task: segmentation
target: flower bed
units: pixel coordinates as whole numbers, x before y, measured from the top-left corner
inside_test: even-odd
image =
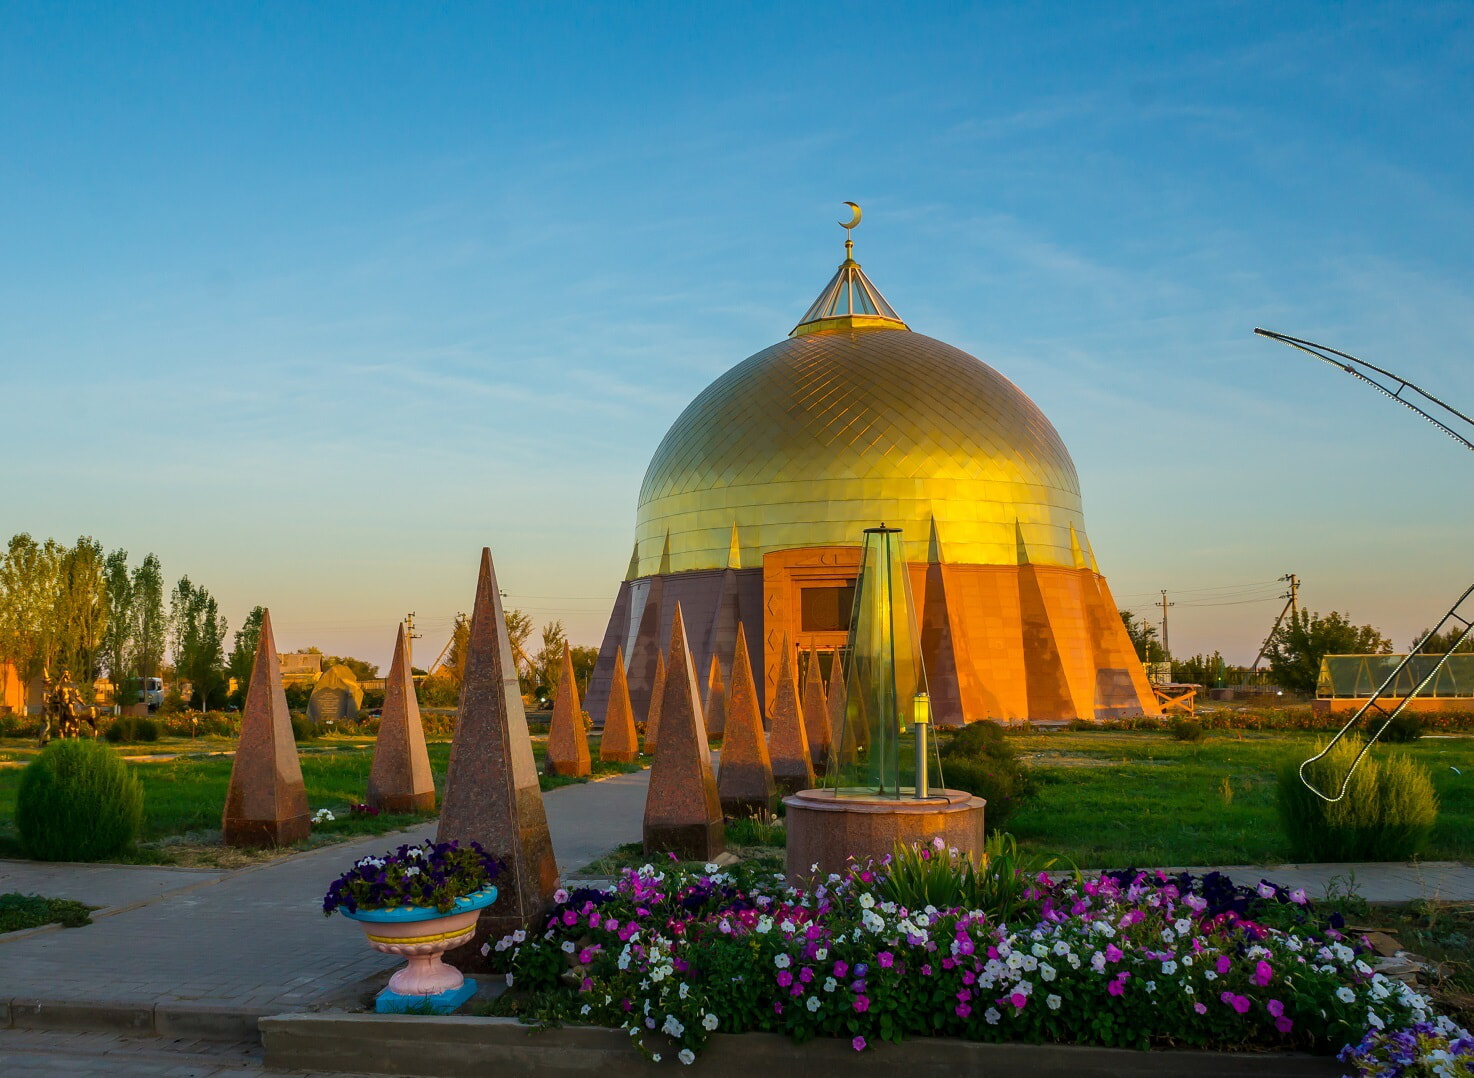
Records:
[[[562,893],[543,933],[510,935],[494,946],[524,996],[522,1014],[538,1022],[578,1021],[624,1028],[652,1057],[671,1050],[689,1064],[711,1032],[775,1031],[801,1041],[817,1036],[844,1038],[861,1052],[877,1041],[945,1035],[983,1041],[1053,1042],[1146,1048],[1152,1046],[1297,1049],[1329,1054],[1361,1040],[1368,1030],[1396,1030],[1435,1020],[1428,1001],[1411,988],[1373,972],[1358,942],[1345,937],[1339,917],[1320,922],[1304,895],[1264,883],[1245,889],[1222,877],[1116,872],[1089,879],[1025,873],[1006,855],[970,876],[950,851],[923,850],[888,864],[864,866],[800,889],[752,871],[625,870],[614,889]],[[938,861],[964,884],[959,902],[937,902],[939,872],[915,872],[915,861]],[[930,901],[908,898],[907,889],[924,876]]]

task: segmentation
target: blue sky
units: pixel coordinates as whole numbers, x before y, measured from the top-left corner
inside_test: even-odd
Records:
[[[1274,577],[1297,571],[1307,605],[1379,624],[1403,647],[1471,578],[1469,460],[1458,446],[1335,371],[1251,335],[1256,324],[1327,342],[1400,372],[1467,409],[1474,404],[1474,149],[1474,27],[1468,5],[731,5],[0,4],[0,394],[6,450],[0,528],[159,552],[169,577],[185,572],[220,596],[233,626],[257,602],[271,606],[280,642],[387,659],[397,618],[416,609],[433,652],[471,596],[478,547],[491,544],[511,604],[567,621],[575,641],[596,643],[629,555],[639,483],[652,450],[684,404],[718,373],[787,333],[841,257],[840,200],[864,204],[856,256],[912,328],[958,345],[1006,373],[1043,407],[1075,456],[1093,547],[1122,604],[1140,608],[1162,587],[1174,593],[1172,649],[1251,657],[1276,610]]]

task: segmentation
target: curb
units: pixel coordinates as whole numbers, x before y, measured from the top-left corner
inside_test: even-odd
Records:
[[[499,1070],[564,1078],[649,1076],[651,1066],[621,1030],[575,1026],[538,1030],[508,1018],[353,1015],[324,1013],[279,1015],[260,1019],[267,1068],[329,1072],[349,1060],[363,1072],[432,1078],[479,1078]],[[1190,1074],[1198,1078],[1324,1078],[1341,1074],[1336,1059],[1298,1054],[1155,1051],[1057,1045],[989,1044],[948,1039],[916,1039],[856,1053],[845,1040],[819,1039],[801,1045],[775,1034],[713,1035],[697,1064],[708,1078],[737,1078],[767,1071],[791,1078],[817,1078],[843,1073],[850,1078],[892,1078],[902,1067],[909,1078],[952,1078],[960,1074],[1003,1074],[1059,1078],[1112,1078],[1124,1074],[1154,1078]]]
[[[171,1038],[222,1041],[255,1040],[259,1035],[259,1020],[269,1011],[228,1005],[171,1001],[154,1004],[139,1004],[122,1001],[90,1000],[51,1000],[32,998],[0,999],[0,1028],[74,1032],[79,1031],[131,1034],[155,1034]]]

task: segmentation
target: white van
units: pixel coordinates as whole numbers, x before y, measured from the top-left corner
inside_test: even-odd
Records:
[[[144,684],[141,690],[138,702],[146,704],[148,712],[154,712],[162,705],[164,698],[164,686],[161,678],[153,677],[144,678]]]

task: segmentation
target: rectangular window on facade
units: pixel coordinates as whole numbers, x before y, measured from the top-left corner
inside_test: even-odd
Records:
[[[807,633],[814,632],[848,632],[855,588],[852,580],[848,584],[805,587],[801,588],[800,603],[800,631]]]

